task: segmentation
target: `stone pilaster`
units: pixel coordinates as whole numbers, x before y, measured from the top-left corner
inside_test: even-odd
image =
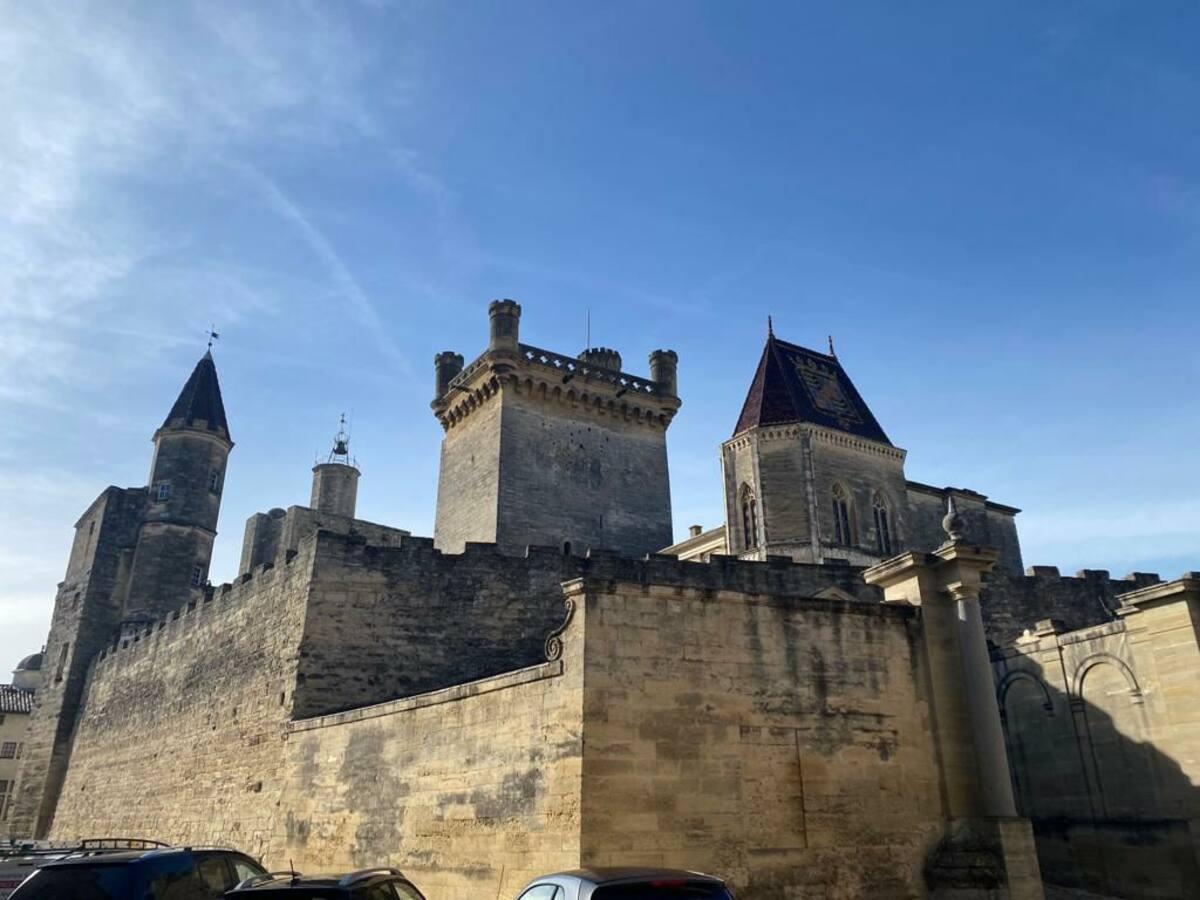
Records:
[[[905,603],[922,607],[921,630],[938,751],[941,763],[946,834],[930,855],[925,871],[932,898],[980,896],[979,891],[989,891],[988,896],[1040,900],[1043,896],[1032,832],[1028,820],[1016,817],[1011,780],[978,597],[983,574],[990,570],[1000,555],[995,549],[973,546],[959,539],[952,509],[947,518],[951,539],[933,553],[905,553],[866,570],[864,580],[883,589],[886,603]]]

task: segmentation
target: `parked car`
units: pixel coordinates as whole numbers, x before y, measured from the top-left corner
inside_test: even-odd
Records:
[[[39,841],[0,841],[0,900],[8,900],[17,887],[36,869],[48,863],[73,855],[95,855],[122,850],[145,850],[170,846],[153,840],[120,838],[96,838],[68,844]]]
[[[266,871],[260,864],[245,854],[226,848],[161,847],[149,850],[86,850],[48,861],[35,868],[11,896],[10,900],[217,900],[238,883]]]
[[[399,870],[392,868],[373,868],[340,875],[321,875],[307,876],[292,871],[269,873],[248,878],[224,896],[230,900],[425,900],[424,896]]]
[[[733,895],[722,880],[713,876],[690,871],[650,868],[594,868],[567,871],[538,877],[529,882],[518,895],[517,900],[733,900]]]

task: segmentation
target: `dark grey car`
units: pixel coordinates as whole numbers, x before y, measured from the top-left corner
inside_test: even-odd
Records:
[[[733,900],[732,893],[722,880],[713,876],[690,871],[653,868],[627,868],[580,869],[545,875],[531,880],[517,896],[517,900]]]

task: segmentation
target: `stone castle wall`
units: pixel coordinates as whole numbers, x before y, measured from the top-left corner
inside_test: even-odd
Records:
[[[923,666],[915,643],[919,614],[912,608],[631,584],[586,586],[582,856],[585,864],[648,864],[712,870],[731,878],[740,898],[923,896],[921,869],[930,845],[941,835],[941,794]]]
[[[1119,603],[1120,615],[1103,624],[1068,633],[1048,622],[992,658],[1019,810],[1032,819],[1047,880],[1111,895],[1145,898],[1192,898],[1200,871],[1200,602],[1166,595],[1142,607]],[[1148,589],[1167,594],[1177,582]]]
[[[281,733],[293,703],[297,648],[303,628],[315,544],[311,543],[285,565],[256,573],[252,579],[222,588],[114,647],[92,665],[63,792],[50,836],[62,840],[112,834],[150,837],[174,842],[232,844],[257,855],[267,849],[283,781]]]
[[[286,780],[282,810],[267,861],[276,867],[288,859],[306,871],[344,871],[375,865],[396,865],[414,880],[430,900],[473,900],[480,897],[514,897],[524,882],[537,874],[578,866],[580,857],[580,778],[583,743],[581,640],[575,636],[576,622],[564,637],[561,659],[412,698],[289,724],[284,745]]]
[[[1041,620],[1055,620],[1060,630],[1071,631],[1114,621],[1119,603],[1118,596],[1134,589],[1159,582],[1158,574],[1137,573],[1115,580],[1106,570],[1082,570],[1073,577],[1062,577],[1056,567],[1034,566],[1028,575],[1014,575],[998,569],[987,576],[982,597],[982,610],[989,640],[998,647],[1008,647],[1027,630],[1033,630]]]
[[[95,500],[76,524],[76,534],[64,580],[58,585],[43,665],[43,677],[35,698],[17,793],[7,825],[14,836],[23,837],[43,832],[49,823],[67,767],[72,729],[82,700],[90,663],[120,624],[131,551],[146,500],[146,490],[109,487]]]

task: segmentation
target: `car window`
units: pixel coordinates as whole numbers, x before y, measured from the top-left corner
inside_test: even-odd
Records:
[[[43,869],[36,871],[12,894],[10,900],[88,900],[124,900],[130,894],[130,872],[128,867],[112,865],[75,865],[70,867]]]
[[[196,866],[199,876],[210,896],[214,898],[220,897],[223,893],[233,887],[235,883],[232,871],[225,857],[221,855],[205,855],[198,858]]]
[[[232,863],[236,884],[255,875],[264,874],[265,870],[261,867],[254,864],[248,860],[240,857],[231,857],[230,862]]]
[[[355,890],[352,895],[355,900],[395,900],[395,895],[392,893],[390,885],[386,882],[381,882]]]
[[[420,893],[415,887],[405,882],[398,881],[390,883],[399,900],[425,900]]]
[[[682,880],[664,879],[665,880],[639,883],[602,886],[593,892],[592,900],[732,900],[732,896],[723,886],[709,882],[699,882]]]
[[[519,900],[563,900],[564,893],[561,887],[551,884],[533,885],[520,896]]]

